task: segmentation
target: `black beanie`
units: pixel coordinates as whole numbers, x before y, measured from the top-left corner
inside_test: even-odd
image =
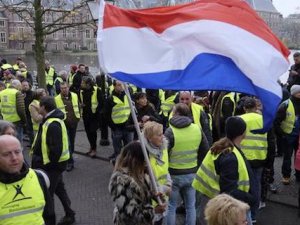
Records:
[[[241,135],[245,132],[246,128],[246,124],[242,118],[235,116],[227,118],[225,126],[225,130],[226,136],[227,137],[231,140],[232,140]]]

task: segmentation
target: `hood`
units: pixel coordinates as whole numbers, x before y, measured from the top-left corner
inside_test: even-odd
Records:
[[[29,167],[24,163],[23,162],[23,166],[20,172],[20,174],[12,174],[6,173],[0,170],[0,182],[6,184],[10,184],[18,181],[24,178],[27,174],[29,170]]]
[[[190,125],[192,122],[191,118],[190,118],[186,116],[173,116],[170,120],[170,124],[175,127],[178,128],[184,128]]]
[[[60,109],[56,109],[52,111],[50,115],[49,115],[44,119],[53,118],[58,118],[63,120],[64,118],[64,114]]]

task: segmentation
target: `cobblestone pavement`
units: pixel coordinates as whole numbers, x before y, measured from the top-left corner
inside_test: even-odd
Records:
[[[76,212],[76,225],[112,225],[112,218],[113,204],[108,193],[108,182],[113,169],[113,167],[107,160],[108,156],[114,152],[112,146],[98,146],[97,151],[98,159],[93,159],[88,157],[83,154],[89,150],[89,145],[81,122],[78,128],[75,147],[77,154],[74,154],[75,162],[75,168],[73,171],[64,173],[64,178],[67,190],[72,201],[72,207]],[[294,177],[290,186],[285,186],[280,183],[281,177],[280,172],[281,158],[277,158],[275,163],[276,171],[276,183],[279,189],[278,194],[269,194],[269,200],[272,202],[267,203],[268,207],[262,211],[258,219],[258,225],[296,225],[300,224],[300,220],[296,216],[297,211],[295,207],[297,204],[297,190],[299,184],[295,184]],[[63,209],[58,199],[56,197],[55,202],[56,212],[58,221],[63,215]],[[180,215],[178,217],[177,225],[183,224],[184,217]],[[28,149],[24,152],[28,159]],[[286,215],[289,219],[284,219]],[[272,220],[266,219],[272,217]]]

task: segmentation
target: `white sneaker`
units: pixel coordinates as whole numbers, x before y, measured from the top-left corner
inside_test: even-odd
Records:
[[[266,202],[260,202],[259,206],[259,210],[265,208],[266,206]]]

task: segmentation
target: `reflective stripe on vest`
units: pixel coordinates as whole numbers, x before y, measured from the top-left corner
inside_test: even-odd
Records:
[[[98,106],[97,92],[98,88],[95,86],[92,88],[94,89],[91,99],[91,107],[92,113],[96,113],[96,110]],[[83,98],[82,91],[83,93],[82,89],[80,92],[80,97],[82,102],[83,102]]]
[[[231,92],[227,94],[222,98],[221,103],[221,117],[223,117],[222,109],[223,105],[223,102],[225,98],[230,98],[231,102],[232,100],[233,105],[233,109],[232,116],[234,115],[236,107],[235,94],[234,92]]]
[[[67,161],[70,158],[69,149],[68,137],[66,127],[63,121],[57,118],[49,118],[42,126],[42,134],[41,138],[42,138],[41,144],[42,148],[43,164],[45,165],[49,163],[50,162],[49,157],[48,155],[49,151],[46,141],[47,137],[47,132],[49,125],[53,122],[57,122],[61,125],[62,131],[62,153],[58,161],[59,162]],[[32,146],[36,145],[35,144],[34,142]]]
[[[34,132],[35,131],[38,131],[39,125],[39,123],[37,123],[31,118],[32,123],[33,127]],[[36,107],[34,106],[39,105],[39,101],[35,99],[35,100],[32,101],[29,106],[31,106]]]
[[[56,77],[56,79],[54,81],[55,84],[57,80],[58,81],[60,82],[58,83],[62,83],[63,81],[64,80],[60,77]]]
[[[215,167],[215,160],[221,155],[213,155],[210,150],[206,155],[201,165],[198,170],[195,178],[192,184],[193,188],[210,198],[214,197],[220,193],[219,176],[216,172]],[[238,164],[238,171],[239,179],[237,183],[238,189],[245,192],[249,192],[250,186],[249,181],[249,177],[246,165],[243,157],[239,151],[235,147],[232,152],[236,156]]]
[[[292,102],[289,99],[282,103],[283,104],[288,104],[287,110],[286,111],[286,115],[285,119],[281,122],[281,128],[284,133],[288,134],[292,133],[292,131],[294,128],[295,123],[296,119],[294,106]]]
[[[76,94],[72,92],[70,92],[71,94],[72,107],[74,111],[74,113],[76,117],[76,118],[80,119],[80,114],[79,109],[78,98],[77,94]],[[55,97],[55,101],[58,109],[59,108],[64,114],[64,119],[66,119],[67,115],[66,115],[67,113],[65,107],[65,106],[62,99],[61,94],[59,94],[59,95]]]
[[[255,130],[262,129],[263,125],[263,120],[262,115],[261,115],[257,113],[247,113],[240,116],[245,122],[247,126],[246,131],[246,135],[244,139],[242,140],[241,145],[241,149],[248,160],[265,160],[267,156],[267,149],[268,145],[267,138],[267,133],[261,134],[255,134],[250,131]]]
[[[7,88],[0,92],[0,105],[1,113],[3,117],[4,120],[11,122],[15,122],[20,121],[20,118],[17,112],[17,106],[16,95],[18,91],[17,89],[11,88]]]
[[[26,176],[22,179],[16,182],[8,184],[0,183],[0,225],[10,225],[14,224],[19,225],[25,225],[29,224],[36,225],[40,225],[44,224],[43,215],[43,211],[45,204],[44,194],[39,182],[38,178],[34,170],[30,169]]]
[[[120,124],[125,122],[128,120],[130,113],[130,108],[127,97],[125,95],[124,98],[124,102],[121,101],[118,97],[114,96],[113,95],[113,100],[116,104],[112,109],[112,113],[111,117],[113,122],[116,124]]]
[[[172,109],[175,104],[175,102],[174,101],[177,95],[178,94],[176,94],[169,96],[166,100],[165,97],[165,93],[164,93],[162,98],[161,101],[161,113],[166,117],[167,117],[169,113]]]
[[[52,67],[50,67],[48,72],[45,71],[46,84],[48,84],[52,86],[54,82],[54,79],[53,81],[55,71],[54,70]]]
[[[197,158],[198,154],[198,149],[202,139],[201,132],[201,131],[197,125],[192,123],[188,127],[182,128],[175,128],[174,126],[170,125],[170,127],[172,130],[174,137],[174,146],[171,150],[171,152],[169,158],[169,167],[175,169],[188,169],[196,167],[198,162]]]

